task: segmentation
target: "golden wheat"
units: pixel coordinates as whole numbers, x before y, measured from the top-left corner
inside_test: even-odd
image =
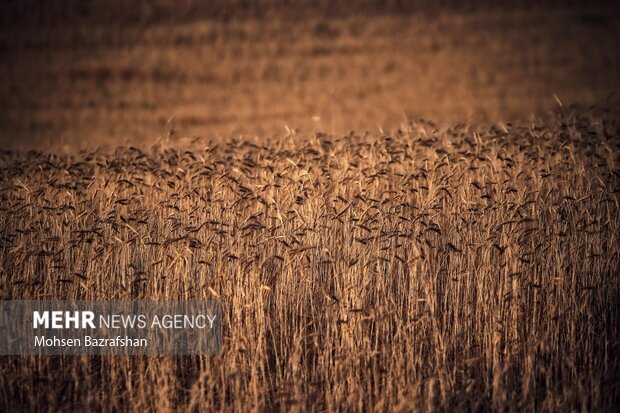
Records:
[[[131,148],[60,155],[36,152],[3,152],[1,161],[0,287],[3,299],[219,299],[224,306],[224,353],[215,357],[3,357],[0,376],[1,410],[157,411],[312,411],[511,410],[542,411],[611,410],[619,405],[619,297],[618,123],[603,113],[559,115],[545,124],[524,126],[500,125],[484,129],[461,125],[442,131],[430,122],[410,122],[389,134],[290,136],[258,143],[245,139],[187,149],[160,144],[148,149]]]

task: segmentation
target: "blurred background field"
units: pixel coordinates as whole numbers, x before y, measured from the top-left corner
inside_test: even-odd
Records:
[[[65,145],[92,146],[150,142],[174,129],[176,136],[222,138],[246,134],[268,137],[286,133],[285,125],[307,131],[319,130],[332,133],[396,128],[405,118],[426,118],[445,123],[511,121],[543,116],[558,105],[553,95],[565,103],[614,105],[618,98],[610,95],[620,84],[619,34],[620,8],[603,1],[589,3],[514,1],[498,5],[493,2],[416,2],[360,0],[351,2],[303,1],[150,1],[128,2],[114,1],[78,2],[73,0],[44,5],[39,2],[7,2],[3,4],[0,37],[0,145],[4,148]]]

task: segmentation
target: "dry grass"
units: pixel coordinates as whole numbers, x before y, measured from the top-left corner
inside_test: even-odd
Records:
[[[0,369],[0,408],[4,410],[173,411],[345,410],[390,411],[430,410],[598,411],[618,408],[620,295],[619,272],[619,125],[614,115],[594,113],[559,115],[544,125],[498,125],[484,130],[464,125],[441,131],[428,122],[410,122],[389,135],[290,135],[256,144],[250,139],[220,145],[197,142],[188,150],[171,140],[145,150],[130,148],[62,155],[34,152],[3,152],[1,162],[0,281],[2,298],[111,299],[220,299],[225,309],[223,353],[217,357],[4,357]]]

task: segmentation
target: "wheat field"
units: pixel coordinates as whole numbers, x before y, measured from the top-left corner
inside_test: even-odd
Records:
[[[390,132],[338,135],[289,133],[283,138],[264,140],[238,138],[225,145],[203,140],[183,141],[168,136],[153,146],[62,153],[6,150],[1,153],[0,290],[3,299],[167,299],[218,299],[224,307],[224,338],[222,355],[210,357],[3,357],[0,366],[0,410],[14,411],[612,411],[619,406],[620,285],[619,281],[619,118],[603,110],[561,110],[550,119],[536,123],[500,124],[485,128],[462,124],[443,129],[428,121],[409,121]]]

